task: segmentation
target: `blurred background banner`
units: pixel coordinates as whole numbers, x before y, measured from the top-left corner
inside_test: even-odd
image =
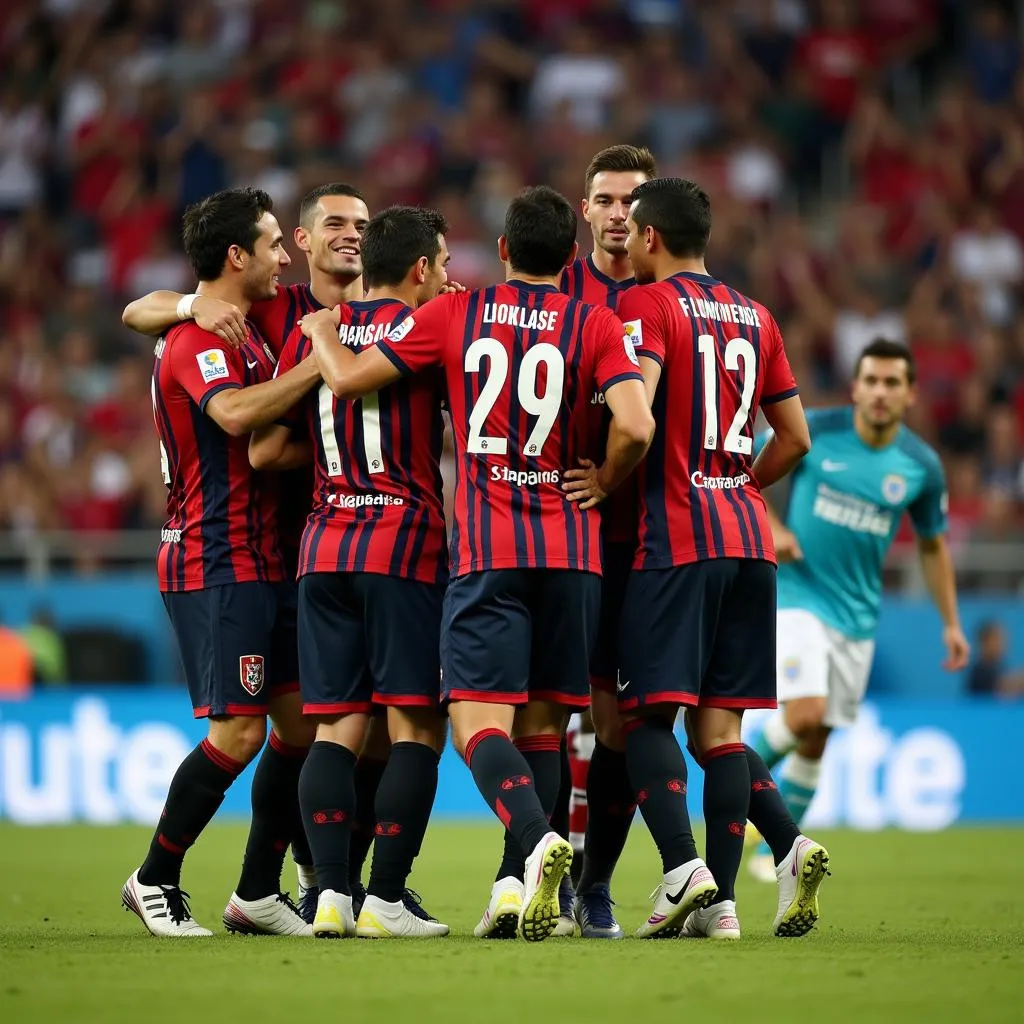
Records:
[[[821,785],[808,824],[876,829],[890,826],[913,830],[935,830],[961,823],[1024,823],[1024,791],[1006,781],[1015,777],[1019,737],[1024,735],[1024,705],[1006,705],[992,700],[880,698],[865,706],[856,727],[839,733],[828,746]],[[99,825],[126,822],[153,824],[159,815],[169,781],[179,762],[205,734],[205,724],[187,720],[185,695],[173,687],[141,687],[128,690],[108,688],[80,695],[69,692],[42,694],[25,701],[0,703],[0,818],[22,825],[61,824],[76,821]],[[435,815],[440,818],[489,819],[490,812],[479,797],[469,773],[449,747],[443,756]],[[247,816],[250,768],[229,791],[219,814],[226,817]],[[700,817],[703,774],[690,762],[689,801],[693,815]]]

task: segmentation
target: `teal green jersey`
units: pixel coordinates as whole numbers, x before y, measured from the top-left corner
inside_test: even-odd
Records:
[[[852,407],[807,411],[813,447],[793,474],[786,523],[797,537],[804,556],[801,561],[781,564],[778,573],[778,607],[806,609],[850,638],[863,639],[874,635],[881,600],[883,560],[896,534],[904,511],[908,512],[917,535],[927,539],[945,532],[947,524],[947,502],[943,469],[936,452],[910,430],[903,426],[892,443],[881,450],[865,445],[854,428]]]

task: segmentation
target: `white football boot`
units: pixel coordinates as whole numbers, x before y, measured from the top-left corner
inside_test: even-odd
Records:
[[[337,939],[355,935],[356,931],[351,895],[342,894],[330,889],[322,889],[319,895],[316,914],[311,928],[314,938]]]
[[[741,936],[740,927],[736,911],[735,901],[725,900],[704,909],[698,909],[689,914],[682,927],[681,936],[685,938],[708,938],[718,940],[738,940]]]
[[[137,869],[125,883],[121,891],[121,902],[125,909],[136,914],[151,934],[160,937],[212,937],[212,931],[201,926],[192,918],[188,902],[188,894],[177,886],[155,885],[145,885],[139,882]]]
[[[693,911],[709,906],[717,895],[718,887],[709,869],[701,858],[695,858],[664,875],[662,881],[650,896],[654,901],[654,907],[648,919],[637,931],[637,937],[678,937],[686,917]]]
[[[223,912],[223,923],[229,933],[246,935],[309,936],[313,934],[311,926],[304,921],[298,909],[286,893],[276,893],[254,901],[243,900],[234,892]]]
[[[498,880],[493,884],[489,904],[473,933],[478,938],[513,939],[517,934],[519,918],[523,907],[524,885],[519,879],[510,876]]]
[[[773,925],[773,933],[780,937],[799,937],[812,930],[820,915],[818,890],[825,876],[829,873],[829,853],[823,846],[800,834],[794,842],[791,850],[775,870],[779,886],[778,910]]]
[[[569,873],[573,857],[572,846],[555,832],[549,832],[540,840],[526,860],[523,906],[519,919],[519,933],[528,941],[541,941],[549,937],[558,924],[560,916],[559,891],[562,881]]]
[[[387,902],[372,894],[368,894],[362,906],[356,925],[356,935],[361,938],[434,938],[449,935],[449,926],[429,917],[420,917],[413,914],[401,899],[393,903]]]

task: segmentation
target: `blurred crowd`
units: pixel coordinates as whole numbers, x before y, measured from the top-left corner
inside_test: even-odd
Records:
[[[103,530],[160,523],[164,505],[148,396],[153,345],[120,326],[124,301],[153,288],[192,289],[176,235],[183,207],[218,188],[249,183],[270,191],[288,235],[303,192],[327,180],[349,180],[364,189],[371,211],[401,201],[443,208],[450,223],[451,275],[467,285],[489,283],[500,273],[494,248],[508,198],[527,182],[548,182],[578,200],[592,152],[612,142],[646,143],[657,153],[662,173],[696,177],[713,195],[715,225],[708,265],[713,273],[770,306],[780,321],[807,405],[842,401],[856,351],[877,334],[909,341],[917,355],[921,394],[912,425],[943,452],[949,477],[954,541],[1017,538],[1024,508],[1024,76],[1021,20],[1014,4],[980,0],[346,0],[6,0],[0,11],[0,531]]]

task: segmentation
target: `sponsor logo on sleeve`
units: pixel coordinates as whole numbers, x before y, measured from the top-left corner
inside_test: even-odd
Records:
[[[196,358],[204,382],[208,383],[216,379],[229,377],[229,371],[223,350],[217,349],[211,349],[199,353]]]
[[[414,316],[410,315],[399,324],[393,328],[387,336],[385,340],[391,343],[396,343],[404,339],[412,329],[415,323]]]
[[[638,359],[635,350],[643,344],[642,327],[642,323],[640,319],[636,319],[625,322],[624,329],[623,343],[626,354],[630,360],[635,365],[639,365]]]

